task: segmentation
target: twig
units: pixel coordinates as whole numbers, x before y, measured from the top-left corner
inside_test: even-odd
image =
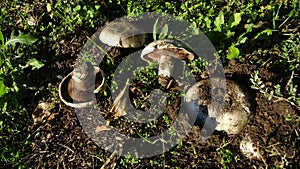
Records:
[[[110,164],[114,157],[115,157],[121,154],[122,150],[120,151],[115,150],[105,162],[100,169],[104,169],[108,168],[109,163]],[[115,165],[114,163],[113,167],[111,167],[109,167],[113,169],[114,168],[115,168],[116,163]]]
[[[278,100],[274,100],[274,102],[285,101],[287,102],[299,110],[300,110],[300,107],[298,106],[293,102],[283,97],[275,96],[273,95],[272,97],[276,98]]]
[[[289,79],[285,87],[285,89],[286,91],[288,87],[292,81],[292,80],[294,76],[294,72],[295,74],[294,70],[293,70]]]
[[[69,147],[62,144],[58,144],[61,146],[67,149],[73,153],[75,152]]]

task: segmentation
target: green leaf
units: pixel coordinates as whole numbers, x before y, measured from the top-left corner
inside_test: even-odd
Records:
[[[261,35],[266,34],[269,36],[273,34],[272,33],[276,30],[272,30],[268,28],[264,30],[257,34],[254,38],[254,40],[261,36]]]
[[[17,36],[14,35],[14,32],[12,32],[10,39],[5,43],[5,47],[6,47],[10,45],[15,46],[16,43],[26,44],[30,45],[37,41],[37,38],[32,37],[30,34],[23,34],[23,33],[19,31],[19,35]]]
[[[0,35],[1,47],[3,51],[4,48],[4,37],[1,31],[0,30]]]
[[[238,43],[241,44],[245,43],[247,41],[248,37],[239,37],[238,39]]]
[[[158,23],[158,20],[160,19],[157,19],[154,24],[153,27],[153,37],[154,41],[158,39],[157,38],[158,26],[157,27]]]
[[[212,22],[210,18],[207,16],[204,18],[205,23],[207,28],[211,28],[211,22]]]
[[[251,24],[247,24],[246,29],[246,31],[247,33],[252,32],[254,25],[253,23],[249,23]]]
[[[168,32],[168,25],[166,25],[168,24],[164,25],[164,27],[163,27],[161,32],[159,36],[159,39],[165,38],[167,36]]]
[[[0,78],[0,97],[4,95],[7,91],[7,88],[4,84],[4,80],[1,76]]]
[[[39,61],[34,58],[30,59],[27,61],[25,68],[26,67],[32,66],[32,70],[37,69],[39,69],[45,65],[40,61]]]
[[[0,130],[2,130],[4,125],[3,126],[3,121],[0,121]]]
[[[51,12],[52,8],[50,3],[47,3],[46,7],[47,11],[47,12]]]
[[[239,49],[236,47],[235,46],[233,43],[229,48],[227,56],[227,59],[232,60],[230,59],[238,58],[240,53]]]
[[[234,15],[230,17],[229,23],[229,27],[231,28],[238,25],[240,23],[242,14],[240,13],[235,13]]]
[[[72,10],[75,12],[79,11],[81,8],[81,7],[82,6],[78,5]]]
[[[214,22],[215,27],[216,25],[216,30],[219,31],[223,30],[222,29],[222,25],[224,24],[224,15],[222,11],[221,11],[217,17],[216,18]]]
[[[0,50],[0,69],[2,65],[2,57],[1,54],[2,56],[1,52]],[[2,73],[1,69],[0,72],[1,73]]]
[[[226,37],[229,38],[235,35],[235,32],[233,32],[229,30],[227,30]]]
[[[300,106],[300,98],[298,98],[296,99],[298,106]]]

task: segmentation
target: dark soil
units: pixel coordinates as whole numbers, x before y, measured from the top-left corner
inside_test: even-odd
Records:
[[[125,157],[117,157],[111,158],[111,153],[102,149],[86,134],[78,120],[78,114],[76,114],[73,108],[68,107],[59,101],[58,93],[47,100],[47,103],[54,105],[49,110],[48,117],[43,113],[37,114],[34,118],[40,118],[39,123],[34,124],[30,129],[33,134],[32,139],[30,143],[33,153],[28,159],[31,168],[99,168],[110,159],[111,159],[106,168],[152,168],[153,161],[157,162],[156,168],[173,168],[177,167],[182,168],[222,168],[221,159],[222,156],[220,152],[224,149],[229,149],[232,153],[232,158],[230,164],[225,164],[231,168],[261,168],[281,166],[286,167],[296,168],[300,166],[299,143],[299,121],[294,120],[285,120],[289,116],[293,117],[299,115],[300,111],[283,100],[279,100],[275,98],[269,100],[260,93],[256,91],[252,90],[252,95],[256,103],[255,115],[253,119],[247,126],[243,132],[237,135],[228,135],[223,132],[216,132],[203,143],[199,143],[200,127],[194,126],[180,146],[176,146],[162,155],[152,156],[154,157],[140,159],[135,163],[123,163]],[[269,67],[259,67],[254,64],[250,64],[251,57],[244,62],[232,61],[223,64],[227,78],[233,79],[250,88],[250,75],[255,70],[260,69],[260,75],[268,82],[275,83],[286,82],[287,77],[281,75],[282,70]],[[151,122],[155,127],[155,130],[149,129],[144,125],[131,122],[123,118],[115,119],[108,113],[112,103],[111,97],[105,96],[99,100],[100,114],[106,115],[106,119],[110,120],[110,125],[114,126],[121,133],[129,136],[138,137],[136,130],[142,133],[156,134],[164,130],[169,126],[161,117],[155,121]],[[54,63],[49,63],[50,67],[54,67],[59,70],[60,75],[64,76],[73,69],[71,66],[75,61],[74,53],[79,53],[81,48],[77,48],[79,44],[83,44],[83,42],[79,42],[75,44],[64,41],[66,49],[63,49],[69,57]],[[257,159],[256,158],[250,159],[244,156],[240,150],[239,146],[241,141],[245,135],[249,135],[259,148],[261,152],[261,158]],[[166,115],[170,116],[172,122],[176,119],[177,105],[179,101],[174,93],[172,105],[167,107]],[[117,64],[131,51],[121,51],[117,48],[109,49]],[[113,72],[113,68],[104,67],[104,71],[109,73]],[[59,82],[51,85],[58,86]],[[81,37],[77,39],[85,39]]]

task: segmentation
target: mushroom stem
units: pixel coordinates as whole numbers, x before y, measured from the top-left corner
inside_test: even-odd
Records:
[[[94,84],[93,80],[95,79],[91,78],[90,78],[82,80],[73,75],[71,81],[72,79],[75,88],[79,90],[86,91],[86,90],[90,90],[91,86],[93,86],[93,82]]]
[[[158,70],[159,82],[162,86],[166,86],[168,83],[168,81],[171,77],[172,72],[173,72],[174,65],[173,60],[175,59],[171,56],[167,55],[162,55],[159,60],[159,66]]]

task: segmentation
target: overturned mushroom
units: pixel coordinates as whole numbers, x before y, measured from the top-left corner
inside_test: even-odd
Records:
[[[77,108],[81,108],[89,106],[95,103],[96,101],[95,94],[100,94],[100,93],[104,88],[104,79],[103,73],[100,69],[99,67],[95,67],[89,62],[85,62],[80,65],[77,65],[72,72],[65,77],[62,81],[59,86],[59,94],[60,98],[66,105]]]
[[[126,48],[137,48],[142,46],[146,43],[147,39],[147,34],[145,33],[140,29],[134,25],[130,23],[126,22],[111,22],[106,25],[101,32],[99,36],[99,39],[104,43],[110,46]]]
[[[163,40],[158,40],[151,43],[146,46],[143,50],[141,56],[142,59],[146,61],[158,62],[159,64],[158,72],[159,78],[159,83],[163,86],[167,86],[168,82],[171,77],[175,65],[174,65],[176,60],[174,59],[185,60],[193,60],[195,56],[188,46],[182,42],[174,39],[161,39]]]
[[[216,79],[207,79],[199,82],[190,88],[187,93],[184,99],[186,104],[185,105],[185,110],[189,113],[197,113],[196,125],[203,126],[207,118],[212,119],[215,124],[215,129],[220,131],[224,131],[229,134],[237,134],[243,129],[254,114],[254,104],[251,98],[250,92],[246,87],[242,86],[231,80],[226,80],[226,89],[223,89],[215,83]],[[220,108],[221,102],[225,104],[223,108],[224,109]],[[196,106],[199,107],[199,112],[195,112]],[[222,110],[224,112],[216,112]],[[214,97],[211,95],[215,95]],[[211,99],[214,98],[215,100]]]

